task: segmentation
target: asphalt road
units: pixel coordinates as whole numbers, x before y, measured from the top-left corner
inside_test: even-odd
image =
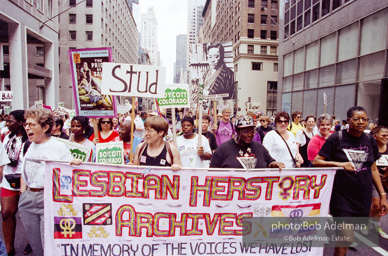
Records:
[[[388,255],[388,240],[380,238],[380,248],[356,248],[356,250],[348,250],[347,256],[357,256],[361,255],[365,256],[384,255]],[[22,256],[24,248],[27,244],[27,240],[25,230],[23,226],[19,217],[17,219],[17,226],[15,242],[16,256]],[[381,227],[388,232],[388,216],[382,218],[381,223]],[[325,256],[330,256],[334,255],[334,248],[325,248],[324,253]],[[2,231],[0,232],[0,239],[4,240]],[[0,217],[0,225],[2,230],[2,220]],[[29,256],[36,256],[32,252]],[[55,256],[53,255],[46,255],[49,256]],[[311,256],[316,256],[315,254]]]

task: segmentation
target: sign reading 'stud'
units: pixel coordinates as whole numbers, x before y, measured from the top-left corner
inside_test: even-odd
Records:
[[[126,64],[112,63],[103,63],[102,93],[110,95],[145,97],[149,97],[154,98],[159,97],[163,97],[164,92],[166,72],[164,67],[147,65]]]

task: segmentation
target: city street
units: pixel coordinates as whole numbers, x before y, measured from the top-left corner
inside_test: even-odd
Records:
[[[351,256],[362,255],[366,256],[383,255],[388,255],[388,240],[382,239],[380,237],[380,244],[381,248],[357,248],[357,250],[349,250],[346,256]],[[19,217],[18,216],[17,223],[17,227],[15,243],[16,251],[16,256],[23,256],[23,250],[27,243],[27,239],[26,237],[24,228]],[[388,216],[382,219],[381,224],[384,230],[388,231]],[[326,248],[324,254],[326,256],[331,256],[334,252],[334,248]],[[2,228],[2,220],[0,217],[0,225]],[[1,238],[3,241],[3,235],[1,231]],[[32,253],[28,256],[33,256],[36,254]],[[54,256],[53,254],[49,256]]]

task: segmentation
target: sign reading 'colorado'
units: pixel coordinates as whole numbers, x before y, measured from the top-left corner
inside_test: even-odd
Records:
[[[190,99],[189,94],[189,89],[187,84],[171,84],[166,86],[164,93],[164,97],[162,98],[157,98],[158,103],[161,108],[190,107],[189,100]]]

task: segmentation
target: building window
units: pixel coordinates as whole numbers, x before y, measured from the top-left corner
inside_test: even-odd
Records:
[[[249,0],[248,3],[248,7],[251,8],[255,8],[255,0]]]
[[[42,12],[43,12],[43,0],[39,0],[35,1],[37,2],[37,9]]]
[[[277,25],[277,16],[271,16],[271,24],[276,25]]]
[[[267,55],[267,46],[261,46],[260,50],[260,54],[265,55]]]
[[[93,0],[86,0],[86,6],[88,7],[92,7],[93,5]]]
[[[268,0],[261,0],[261,7],[268,7]]]
[[[314,7],[313,5],[312,16],[312,22],[314,22],[319,19],[320,15],[320,3],[318,2]]]
[[[273,55],[277,55],[277,47],[275,46],[271,46],[270,49],[270,54]]]
[[[274,10],[278,9],[278,1],[276,0],[272,0],[271,3],[271,9],[276,9]]]
[[[278,63],[274,63],[273,71],[276,72],[278,72]]]
[[[248,14],[248,23],[254,23],[254,16],[256,15],[252,14]]]
[[[262,71],[263,69],[263,63],[261,62],[252,62],[252,70],[257,70]]]
[[[76,4],[76,0],[69,0],[69,6],[75,6]]]
[[[277,31],[271,31],[271,35],[270,36],[271,40],[277,40]]]
[[[248,45],[248,54],[254,54],[254,45]]]
[[[267,15],[261,15],[261,24],[267,24]]]
[[[76,31],[69,31],[69,34],[70,40],[76,40]]]
[[[75,24],[76,22],[76,14],[69,14],[69,23],[71,24]]]
[[[36,48],[36,52],[37,56],[44,56],[44,47],[40,46],[37,46]]]
[[[323,0],[322,3],[322,16],[323,16],[329,13],[330,11],[330,0]]]
[[[333,7],[332,8],[333,10],[337,8],[341,5],[341,0],[333,0]]]
[[[254,30],[252,29],[248,29],[248,38],[254,38]]]
[[[93,32],[91,31],[86,31],[86,40],[88,41],[92,41],[93,39]]]
[[[86,23],[88,24],[92,24],[93,22],[93,15],[87,14],[86,17]]]
[[[267,37],[267,30],[261,30],[260,34],[260,38],[262,39],[266,39]]]

